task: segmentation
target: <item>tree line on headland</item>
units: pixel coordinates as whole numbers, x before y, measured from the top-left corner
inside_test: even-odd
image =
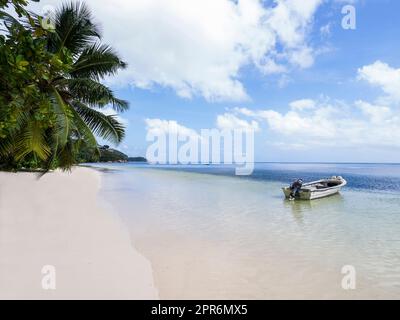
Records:
[[[143,157],[130,157],[122,152],[112,148],[111,149],[108,145],[98,146],[99,151],[99,155],[93,153],[93,149],[87,148],[81,150],[77,156],[77,161],[81,163],[86,162],[143,162],[147,162],[147,159]]]
[[[110,106],[117,112],[128,110],[128,102],[116,97],[111,89],[102,83],[103,78],[114,75],[127,66],[114,49],[103,43],[99,27],[94,23],[91,12],[84,3],[64,3],[56,11],[50,20],[26,10],[27,0],[0,0],[0,27],[3,31],[0,35],[0,170],[17,170],[23,168],[47,171],[54,168],[69,169],[75,164],[99,159],[102,154],[96,139],[100,137],[117,145],[124,138],[125,128],[114,115],[106,115],[101,112],[102,108]],[[11,8],[16,14],[9,14]]]

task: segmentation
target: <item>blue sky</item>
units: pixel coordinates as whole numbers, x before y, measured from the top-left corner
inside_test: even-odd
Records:
[[[398,17],[400,2],[395,0],[311,0],[307,1],[293,0],[265,1],[249,0],[186,1],[118,0],[112,2],[87,0],[88,4],[103,27],[104,41],[112,44],[130,65],[129,70],[107,81],[119,96],[131,102],[130,110],[119,116],[127,123],[127,137],[118,148],[132,156],[145,155],[148,144],[145,139],[150,119],[174,121],[180,126],[198,131],[203,128],[212,128],[220,126],[217,119],[234,120],[231,125],[245,126],[257,123],[255,143],[257,161],[399,162],[400,140],[400,24]],[[342,7],[350,3],[356,10],[356,30],[342,29]],[[33,6],[40,11],[46,4],[55,6],[60,2],[49,0]]]

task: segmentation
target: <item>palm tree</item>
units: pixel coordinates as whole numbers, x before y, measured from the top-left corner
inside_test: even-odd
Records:
[[[54,118],[53,125],[45,128],[32,116],[34,107],[22,108],[18,116],[18,125],[11,138],[12,142],[6,150],[18,161],[32,156],[39,161],[45,170],[56,166],[68,169],[75,163],[75,156],[80,147],[92,148],[98,152],[96,136],[117,144],[124,138],[124,126],[118,122],[116,116],[102,114],[101,109],[110,104],[116,112],[124,111],[129,107],[127,102],[117,98],[111,90],[100,81],[106,77],[114,75],[119,71],[127,66],[111,47],[101,43],[101,37],[98,26],[93,21],[91,13],[87,6],[82,3],[68,3],[62,5],[54,14],[54,31],[46,33],[46,40],[47,50],[52,57],[51,62],[55,67],[50,69],[48,73],[44,73],[39,84],[40,90],[48,97],[51,113]],[[41,21],[40,17],[36,16],[34,24],[36,32]]]

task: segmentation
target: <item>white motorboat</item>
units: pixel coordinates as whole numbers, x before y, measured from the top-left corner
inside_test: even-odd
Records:
[[[292,191],[293,191],[291,187],[284,187],[283,191],[287,199],[311,200],[326,197],[337,193],[348,183],[345,179],[340,176],[335,176],[333,177],[303,184],[293,198]]]

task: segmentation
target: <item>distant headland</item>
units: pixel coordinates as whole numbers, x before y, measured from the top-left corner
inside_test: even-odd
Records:
[[[130,157],[122,152],[118,150],[114,149],[107,145],[103,145],[98,147],[100,153],[99,157],[90,159],[89,161],[86,159],[82,162],[115,162],[119,163],[132,162],[141,162],[146,163],[148,162],[146,158],[141,156],[135,157]]]

